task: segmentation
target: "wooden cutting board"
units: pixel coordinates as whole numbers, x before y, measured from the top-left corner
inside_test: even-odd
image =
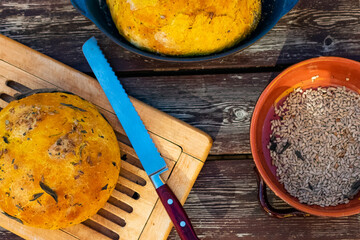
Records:
[[[96,80],[53,59],[12,40],[0,34],[0,108],[4,108],[13,98],[14,94],[32,89],[47,88],[53,88],[72,92],[94,103],[108,120],[115,130],[118,138],[123,160],[118,183],[112,195],[104,207],[94,216],[82,223],[65,229],[55,230],[47,230],[29,227],[22,225],[0,213],[0,226],[5,228],[26,239],[46,240],[59,239],[124,239],[128,240],[135,239],[153,240],[166,239],[170,232],[172,224],[158,198],[154,188],[140,163],[110,105],[104,93]],[[169,168],[162,176],[183,205],[206,159],[212,144],[211,138],[203,132],[183,122],[132,98],[132,101],[161,154],[165,159]]]

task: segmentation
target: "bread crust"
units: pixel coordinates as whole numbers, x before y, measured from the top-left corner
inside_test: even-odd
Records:
[[[10,103],[0,113],[0,197],[0,209],[6,214],[17,219],[26,225],[43,228],[54,229],[66,227],[84,221],[96,213],[107,201],[116,185],[120,169],[120,151],[114,131],[107,121],[103,118],[94,105],[75,95],[58,92],[56,93],[38,93]]]
[[[130,42],[138,47],[149,51],[167,55],[183,56],[204,55],[221,51],[236,44],[248,36],[256,27],[259,21],[261,13],[261,0],[179,0],[175,1],[165,0],[106,0],[114,22],[120,33],[123,36]]]

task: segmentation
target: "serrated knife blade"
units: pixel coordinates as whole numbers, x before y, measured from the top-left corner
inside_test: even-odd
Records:
[[[103,89],[115,113],[120,121],[123,128],[141,162],[146,173],[150,176],[158,172],[168,170],[164,160],[160,155],[143,123],[126,93],[112,69],[107,60],[98,46],[95,38],[92,38],[83,45],[83,52],[90,66]]]

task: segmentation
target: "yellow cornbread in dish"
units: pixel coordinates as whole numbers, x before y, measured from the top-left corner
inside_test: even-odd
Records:
[[[59,92],[53,93],[38,93],[9,103],[0,113],[0,209],[2,213],[26,225],[43,228],[54,229],[66,227],[84,221],[96,213],[107,201],[116,185],[120,169],[120,152],[117,140],[113,129],[98,111],[94,105],[75,95]]]
[[[150,51],[166,55],[183,56],[200,55],[204,55],[220,51],[233,46],[248,36],[256,27],[259,21],[261,13],[261,0],[220,0],[216,1],[210,0],[180,0],[176,1],[164,0],[107,0],[107,4],[110,10],[113,20],[121,35],[125,37],[128,41],[140,48]]]

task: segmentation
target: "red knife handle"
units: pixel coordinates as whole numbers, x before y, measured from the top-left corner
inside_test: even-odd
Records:
[[[166,183],[158,188],[156,190],[160,199],[173,223],[178,234],[182,240],[195,240],[199,239],[196,234],[187,215],[182,206],[176,197]]]

